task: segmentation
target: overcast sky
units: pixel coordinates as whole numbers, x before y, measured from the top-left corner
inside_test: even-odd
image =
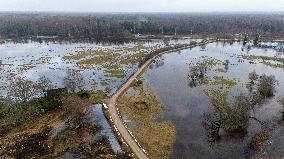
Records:
[[[284,0],[0,0],[0,11],[49,11],[82,12],[214,12],[243,11],[284,11]]]

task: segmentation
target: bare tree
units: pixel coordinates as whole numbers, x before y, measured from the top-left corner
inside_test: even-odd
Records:
[[[38,88],[45,97],[47,96],[47,91],[52,89],[56,86],[53,85],[51,80],[45,76],[42,76],[38,79],[37,84]]]
[[[83,75],[78,71],[77,71],[73,69],[72,70],[68,70],[66,74],[67,74],[65,78],[64,79],[65,86],[68,90],[69,91],[73,93],[76,93],[74,92],[79,91],[84,87],[85,83]]]

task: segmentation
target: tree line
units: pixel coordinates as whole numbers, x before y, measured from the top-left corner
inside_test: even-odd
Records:
[[[274,36],[282,35],[284,32],[284,14],[276,13],[241,13],[232,13],[192,14],[194,13],[174,14],[167,13],[153,14],[148,13],[142,14],[90,14],[61,14],[27,13],[23,14],[15,13],[0,13],[0,35],[6,38],[45,36],[54,36],[64,38],[84,38],[103,39],[107,38],[112,39],[118,39],[130,37],[131,35],[135,34],[168,35],[177,35],[200,34],[206,35],[211,34],[221,35],[230,34],[236,34],[243,33],[251,35],[269,35]]]

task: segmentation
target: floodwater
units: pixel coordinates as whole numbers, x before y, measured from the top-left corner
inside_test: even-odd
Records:
[[[163,55],[150,65],[149,69],[144,73],[143,77],[154,89],[158,97],[165,104],[165,111],[163,115],[158,118],[158,120],[166,121],[170,121],[174,124],[176,131],[176,140],[173,145],[173,152],[171,158],[175,159],[202,158],[244,158],[252,156],[257,158],[262,157],[274,158],[275,157],[284,156],[284,124],[281,124],[282,114],[284,107],[278,103],[279,98],[284,97],[284,69],[266,66],[260,59],[251,64],[249,60],[242,59],[240,55],[274,56],[283,57],[283,53],[279,52],[275,49],[268,49],[243,46],[242,42],[229,44],[227,43],[218,42],[209,44],[205,48],[198,47],[173,53]],[[223,71],[217,71],[212,69],[207,72],[207,76],[211,78],[214,76],[224,76],[225,78],[234,79],[238,84],[229,88],[230,93],[230,97],[241,93],[249,93],[245,85],[249,81],[248,74],[254,70],[259,74],[274,75],[279,82],[274,97],[266,100],[264,104],[256,107],[254,116],[265,124],[269,128],[268,137],[260,151],[256,152],[252,151],[249,147],[249,143],[254,135],[262,130],[262,126],[254,120],[250,120],[247,134],[241,136],[237,135],[231,136],[221,131],[221,139],[215,142],[209,142],[206,135],[206,131],[202,125],[204,114],[210,112],[208,97],[205,95],[204,91],[214,87],[226,89],[219,85],[210,84],[200,85],[190,85],[188,77],[191,62],[192,63],[211,58],[217,59],[223,61],[229,60],[229,66]],[[223,68],[222,64],[215,66]]]
[[[172,40],[165,42],[162,40],[149,40],[133,41],[121,44],[106,43],[72,42],[56,42],[58,41],[48,42],[42,41],[40,42],[28,40],[22,43],[10,41],[6,41],[4,44],[0,44],[0,96],[5,96],[9,88],[9,83],[17,77],[22,77],[28,80],[35,82],[42,76],[45,76],[51,80],[53,84],[58,88],[64,87],[64,79],[66,75],[66,71],[71,69],[78,70],[83,76],[86,84],[83,89],[90,90],[102,90],[106,93],[110,95],[122,84],[127,80],[130,75],[138,69],[138,62],[126,66],[126,76],[121,78],[107,76],[103,69],[94,64],[92,67],[82,67],[77,60],[68,60],[64,59],[64,56],[69,55],[76,55],[82,51],[91,50],[108,49],[114,52],[123,48],[134,47],[138,45],[142,45],[146,48],[165,47],[166,45],[183,44],[189,43],[193,40],[186,39],[181,40]],[[99,138],[106,137],[109,141],[112,150],[116,153],[121,153],[121,148],[106,119],[102,111],[101,105],[97,105],[92,107],[88,115],[90,122],[98,124],[101,128],[100,132],[94,136],[94,140],[98,140]],[[64,130],[67,122],[63,122],[53,133],[56,134]],[[106,86],[101,85],[100,81],[105,79],[111,81],[107,86],[110,90],[106,92]],[[133,54],[136,52],[127,50],[120,53],[122,54]],[[153,50],[149,50],[151,49],[145,50],[149,52]],[[96,86],[92,84],[96,82]],[[69,153],[65,155],[73,155]]]
[[[72,69],[78,70],[84,77],[85,85],[84,89],[89,90],[105,90],[107,86],[108,94],[112,94],[132,73],[136,71],[138,67],[138,63],[136,63],[125,66],[125,77],[121,78],[107,76],[104,69],[96,65],[85,67],[77,63],[79,61],[73,60],[68,60],[64,59],[64,55],[75,55],[82,51],[104,49],[109,49],[114,52],[120,49],[134,47],[138,45],[142,45],[149,48],[154,46],[163,47],[167,45],[188,43],[192,40],[186,39],[182,40],[171,40],[167,42],[160,40],[147,40],[132,41],[119,44],[107,43],[76,42],[40,41],[40,42],[28,40],[22,43],[11,41],[7,41],[3,44],[0,44],[0,87],[1,91],[0,95],[5,95],[10,82],[16,77],[20,76],[32,81],[36,81],[43,75],[50,79],[56,87],[60,88],[64,87],[64,78],[66,75],[66,71]],[[110,81],[106,87],[99,83],[103,80]],[[133,54],[133,51],[122,51],[121,54]]]
[[[99,126],[100,126],[100,131],[94,138],[94,140],[96,140],[100,138],[105,137],[107,138],[114,153],[122,153],[122,150],[120,145],[116,137],[112,131],[112,129],[103,113],[103,108],[101,104],[97,104],[93,106],[92,106],[89,112],[88,117],[88,118],[90,122]]]

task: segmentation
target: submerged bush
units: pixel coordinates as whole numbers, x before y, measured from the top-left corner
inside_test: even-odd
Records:
[[[246,132],[248,125],[251,107],[251,103],[248,97],[247,97],[243,95],[242,94],[235,97],[233,102],[229,102],[228,99],[228,92],[226,92],[218,90],[212,90],[205,93],[209,96],[209,100],[212,107],[212,113],[204,115],[204,120],[203,124],[208,133],[209,137],[214,137],[214,138],[218,137],[219,130],[222,129],[228,133],[241,132]]]
[[[206,79],[205,78],[207,71],[208,67],[206,62],[204,61],[200,62],[198,62],[195,64],[189,66],[189,70],[190,69],[188,74],[189,86],[191,87],[195,87],[199,84],[201,84],[206,83]]]
[[[250,79],[250,83],[252,84],[256,83],[254,82],[257,81],[259,77],[255,70],[253,72],[249,73],[248,78]]]
[[[264,141],[268,138],[268,135],[266,130],[264,130],[254,135],[250,143],[250,146],[252,149],[258,151],[256,150],[260,150],[261,146],[262,146]]]
[[[261,75],[258,81],[257,87],[257,91],[263,96],[266,97],[270,97],[274,96],[275,91],[275,87],[277,84],[277,79],[276,81],[275,76],[268,76],[264,74],[262,75]]]
[[[249,72],[248,78],[250,79],[250,83],[247,86],[248,90],[249,88],[250,92],[253,92],[255,90],[257,93],[263,97],[270,97],[274,96],[275,90],[275,88],[278,83],[278,82],[273,75],[268,76],[264,74],[260,76],[254,71],[250,73]]]

